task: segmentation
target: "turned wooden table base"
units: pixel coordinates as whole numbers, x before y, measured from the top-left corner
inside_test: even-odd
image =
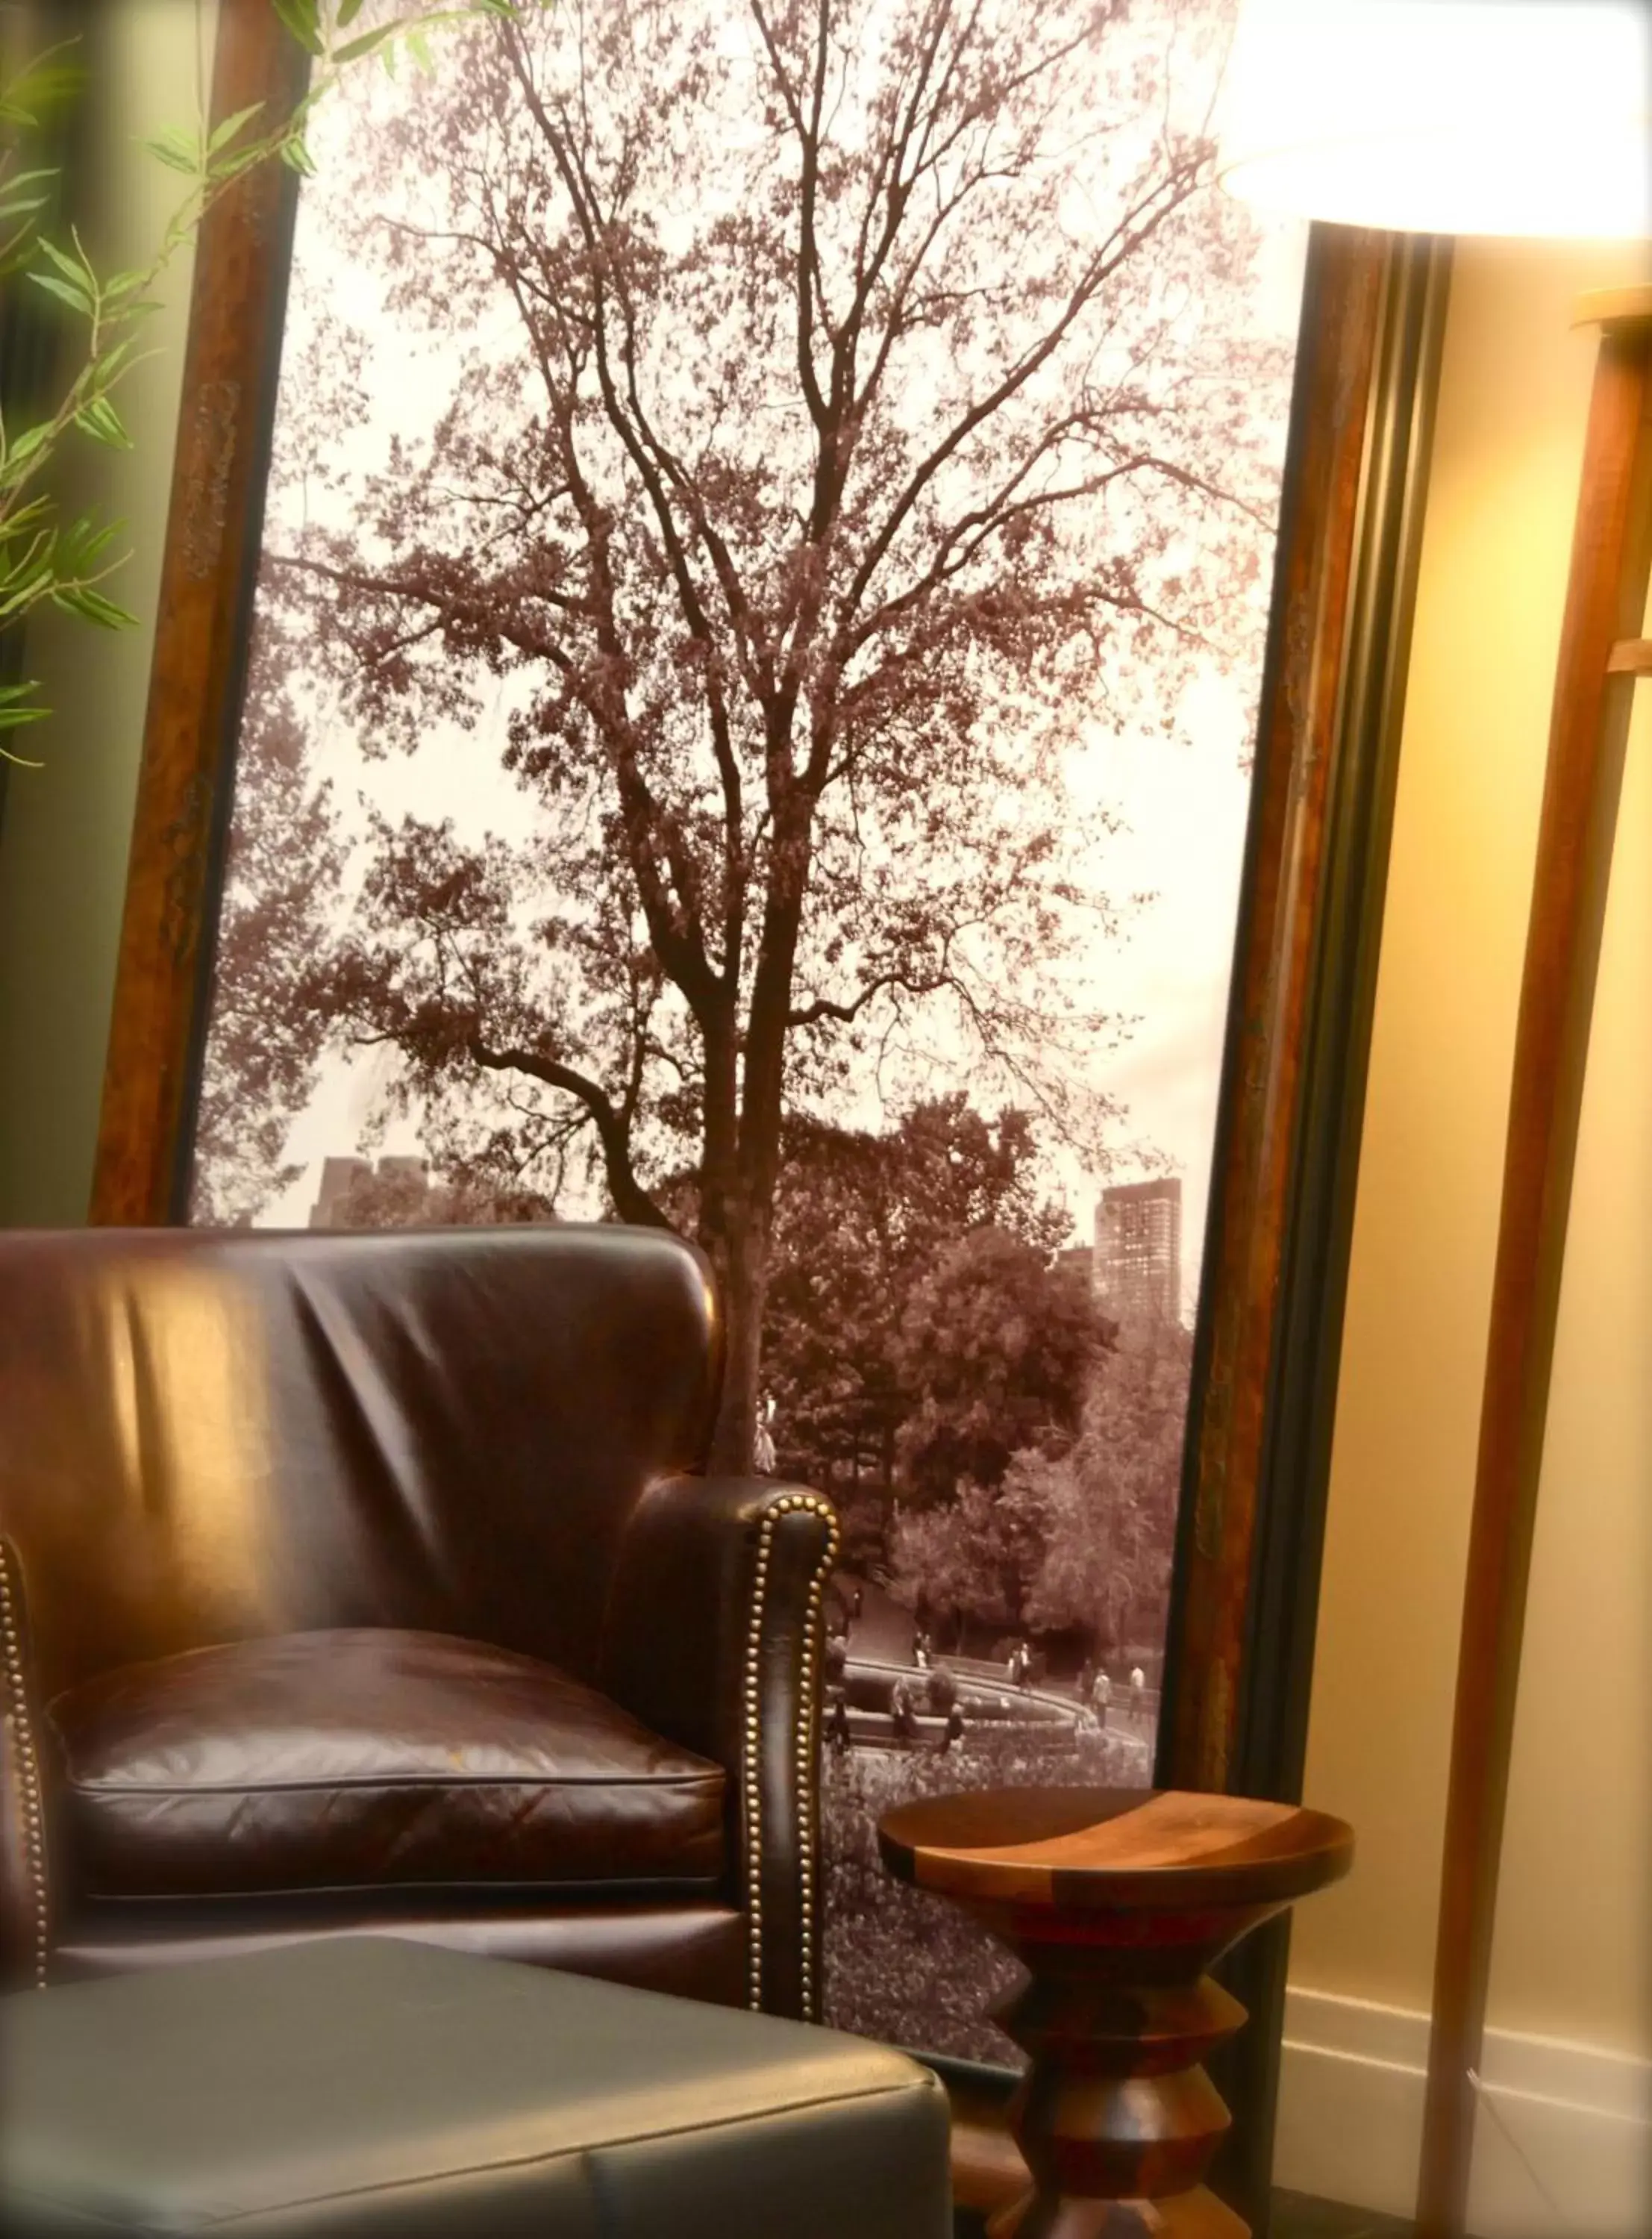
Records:
[[[992,2239],[1247,2239],[1248,2228],[1201,2181],[1231,2117],[1201,2063],[1244,2022],[1244,2010],[1205,1973],[1217,1957],[1263,1920],[1344,1873],[1351,1862],[1352,1832],[1341,1822],[1310,1810],[1231,1797],[1134,1791],[1037,1788],[930,1799],[896,1809],[879,1825],[880,1850],[893,1875],[958,1902],[1022,1960],[1030,1978],[993,2016],[1031,2060],[1008,2117],[1033,2187],[991,2222]]]

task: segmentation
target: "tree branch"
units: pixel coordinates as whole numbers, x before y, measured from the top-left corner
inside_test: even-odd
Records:
[[[575,1069],[529,1050],[519,1048],[493,1049],[474,1037],[467,1046],[472,1061],[484,1070],[517,1073],[574,1096],[584,1106],[599,1135],[610,1195],[622,1221],[673,1231],[673,1224],[638,1182],[631,1162],[628,1125],[600,1086]]]
[[[991,389],[972,404],[913,470],[878,533],[873,536],[839,607],[839,630],[846,633],[873,575],[920,496],[940,469],[976,430],[1012,399],[1058,349],[1079,316],[1108,280],[1195,188],[1202,164],[1172,169],[1113,229],[1102,249],[1072,285],[1061,314],[1037,342],[1028,347]]]
[[[824,437],[827,432],[827,408],[813,360],[813,324],[816,295],[819,296],[823,325],[826,323],[815,219],[819,179],[819,129],[827,53],[827,10],[826,0],[818,0],[815,63],[809,116],[806,119],[799,96],[788,76],[774,32],[760,0],[751,0],[751,10],[768,56],[774,81],[799,143],[801,163],[799,251],[794,263],[796,306],[796,362],[807,409],[818,431]]]
[[[866,985],[853,1000],[846,1002],[819,997],[804,1007],[790,1011],[786,1022],[788,1026],[805,1026],[827,1020],[843,1023],[851,1023],[877,993],[895,987],[917,997],[932,993],[952,984],[952,975],[944,973],[917,979],[905,973],[892,972],[879,974]]]

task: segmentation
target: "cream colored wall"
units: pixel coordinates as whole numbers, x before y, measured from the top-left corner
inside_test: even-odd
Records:
[[[1452,284],[1403,747],[1342,1362],[1307,1770],[1309,1799],[1355,1822],[1360,1853],[1350,1883],[1300,1910],[1293,1937],[1293,1985],[1415,2010],[1429,2003],[1452,1698],[1513,1033],[1554,668],[1595,344],[1568,324],[1578,290],[1649,276],[1643,250],[1462,243]],[[1652,1652],[1647,1620],[1652,1576],[1652,702],[1641,687],[1616,852],[1566,1268],[1517,1722],[1489,2017],[1495,2025],[1647,2055],[1652,1958]]]
[[[139,617],[139,628],[113,636],[50,615],[30,630],[30,674],[41,677],[55,719],[23,735],[43,769],[10,773],[0,842],[0,1222],[78,1223],[86,1213],[144,710],[176,422],[191,268],[186,254],[168,275],[147,339],[157,355],[132,372],[120,399],[136,447],[129,454],[81,446],[63,482],[64,505],[91,504],[129,524],[132,560],[109,589]],[[200,83],[209,82],[216,0],[123,0],[88,10],[85,153],[72,180],[72,203],[90,252],[106,270],[142,265],[154,253],[183,183],[142,149],[140,141],[169,124],[192,124]]]

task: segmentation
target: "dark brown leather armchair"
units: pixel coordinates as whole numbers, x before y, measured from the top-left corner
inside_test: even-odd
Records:
[[[0,1937],[13,1980],[113,1971],[199,1951],[368,1927],[795,2016],[817,2010],[814,1780],[821,1597],[837,1535],[827,1504],[800,1488],[702,1476],[720,1385],[720,1319],[705,1266],[691,1248],[654,1231],[554,1227],[358,1235],[156,1231],[0,1233]]]

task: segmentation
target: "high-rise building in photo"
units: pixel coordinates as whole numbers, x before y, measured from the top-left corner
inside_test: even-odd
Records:
[[[417,1154],[391,1153],[381,1156],[375,1163],[360,1155],[333,1155],[323,1159],[316,1200],[309,1213],[307,1226],[313,1230],[357,1225],[347,1217],[342,1224],[337,1217],[355,1190],[375,1179],[383,1184],[401,1180],[408,1186],[409,1198],[415,1202],[429,1194],[428,1161]]]
[[[1096,1293],[1104,1310],[1120,1320],[1181,1319],[1181,1233],[1182,1185],[1178,1177],[1162,1177],[1105,1189],[1096,1211],[1094,1271]]]

